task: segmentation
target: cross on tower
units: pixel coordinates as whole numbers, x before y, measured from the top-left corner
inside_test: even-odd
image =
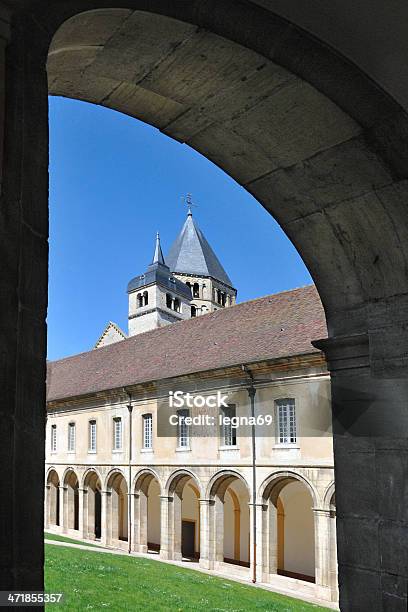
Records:
[[[187,194],[181,198],[184,204],[187,206],[188,210],[188,215],[192,215],[192,212],[191,207],[194,206],[198,206],[198,205],[192,202],[192,195],[189,193]]]

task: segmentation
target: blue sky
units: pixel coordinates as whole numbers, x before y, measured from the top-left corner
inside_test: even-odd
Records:
[[[110,319],[127,331],[127,302],[126,285],[133,276],[143,273],[153,254],[155,234],[159,230],[165,255],[184,223],[186,212],[180,198],[190,191],[198,207],[193,209],[195,218],[238,290],[238,302],[310,283],[311,278],[296,250],[273,219],[252,196],[221,170],[194,150],[167,137],[154,128],[122,114],[89,104],[61,98],[50,98],[50,269],[48,323],[48,359],[55,359],[91,349]]]

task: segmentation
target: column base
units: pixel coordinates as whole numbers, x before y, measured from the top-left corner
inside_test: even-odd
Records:
[[[214,569],[213,568],[213,563],[209,561],[211,560],[200,558],[199,561],[199,567],[203,569],[210,570]]]

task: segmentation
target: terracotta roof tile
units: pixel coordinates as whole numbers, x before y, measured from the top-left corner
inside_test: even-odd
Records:
[[[76,396],[146,382],[246,363],[318,352],[311,344],[311,340],[326,337],[327,333],[323,309],[316,288],[312,285],[249,301],[199,317],[182,321],[128,338],[122,341],[91,351],[48,363],[47,384],[47,401]]]

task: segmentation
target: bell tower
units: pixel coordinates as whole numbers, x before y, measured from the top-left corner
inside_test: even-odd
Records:
[[[236,301],[237,291],[233,286],[232,282],[204,235],[193,218],[191,197],[189,193],[185,199],[188,206],[187,218],[180,233],[171,247],[167,257],[167,262],[174,276],[189,287],[191,303],[191,316],[196,316],[234,305]]]
[[[127,288],[129,299],[128,322],[128,332],[130,336],[149,331],[180,320],[190,318],[191,314],[191,293],[188,287],[174,276],[165,262],[161,248],[159,234],[157,233],[153,259],[144,274],[137,276],[130,281]]]

